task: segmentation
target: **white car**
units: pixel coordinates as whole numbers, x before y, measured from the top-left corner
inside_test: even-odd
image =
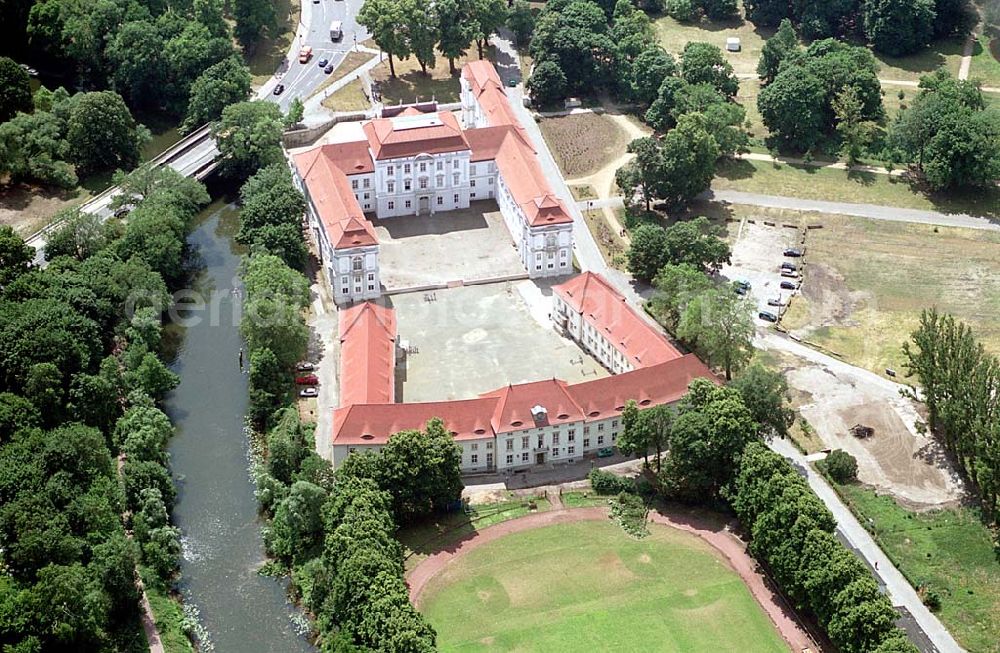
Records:
[[[318,389],[315,387],[307,387],[300,390],[299,395],[301,397],[309,398],[310,397],[318,397]]]

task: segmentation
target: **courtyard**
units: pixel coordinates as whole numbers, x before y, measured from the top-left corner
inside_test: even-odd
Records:
[[[555,377],[571,383],[608,376],[608,372],[574,343],[556,333],[549,317],[552,303],[550,284],[521,280],[394,295],[387,299],[396,312],[400,345],[409,349],[404,362],[397,367],[397,401],[414,402],[471,398],[509,384],[535,381]]]
[[[460,281],[467,282],[527,275],[496,203],[491,201],[474,201],[468,209],[417,216],[372,219],[380,244],[379,258],[381,280],[388,293],[404,289],[452,283]]]

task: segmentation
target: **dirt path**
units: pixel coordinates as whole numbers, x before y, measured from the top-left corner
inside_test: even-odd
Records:
[[[757,570],[757,563],[746,551],[746,544],[727,529],[697,516],[678,511],[659,512],[651,510],[649,518],[652,522],[694,534],[703,539],[725,558],[729,565],[742,579],[758,603],[765,611],[791,649],[797,652],[805,649],[820,650],[799,625],[794,614],[768,582]],[[474,533],[467,538],[431,556],[412,569],[407,576],[411,601],[418,609],[421,596],[428,582],[455,559],[476,548],[508,535],[557,524],[585,521],[601,521],[609,518],[607,509],[602,507],[554,510],[530,515],[495,525]]]

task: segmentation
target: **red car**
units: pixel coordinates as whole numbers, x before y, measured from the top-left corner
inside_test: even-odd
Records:
[[[317,385],[319,382],[318,377],[314,374],[310,374],[296,377],[295,382],[299,385]]]

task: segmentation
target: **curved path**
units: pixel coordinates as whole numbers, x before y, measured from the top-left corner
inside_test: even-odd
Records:
[[[794,614],[757,569],[757,563],[746,551],[746,544],[727,529],[697,516],[678,511],[660,512],[650,510],[649,521],[693,534],[704,540],[726,559],[731,569],[737,573],[793,651],[814,650],[818,648],[799,624]],[[608,508],[591,507],[545,511],[490,526],[427,558],[407,574],[411,602],[417,607],[428,582],[454,560],[471,550],[511,534],[553,525],[581,521],[601,521],[609,519]]]

